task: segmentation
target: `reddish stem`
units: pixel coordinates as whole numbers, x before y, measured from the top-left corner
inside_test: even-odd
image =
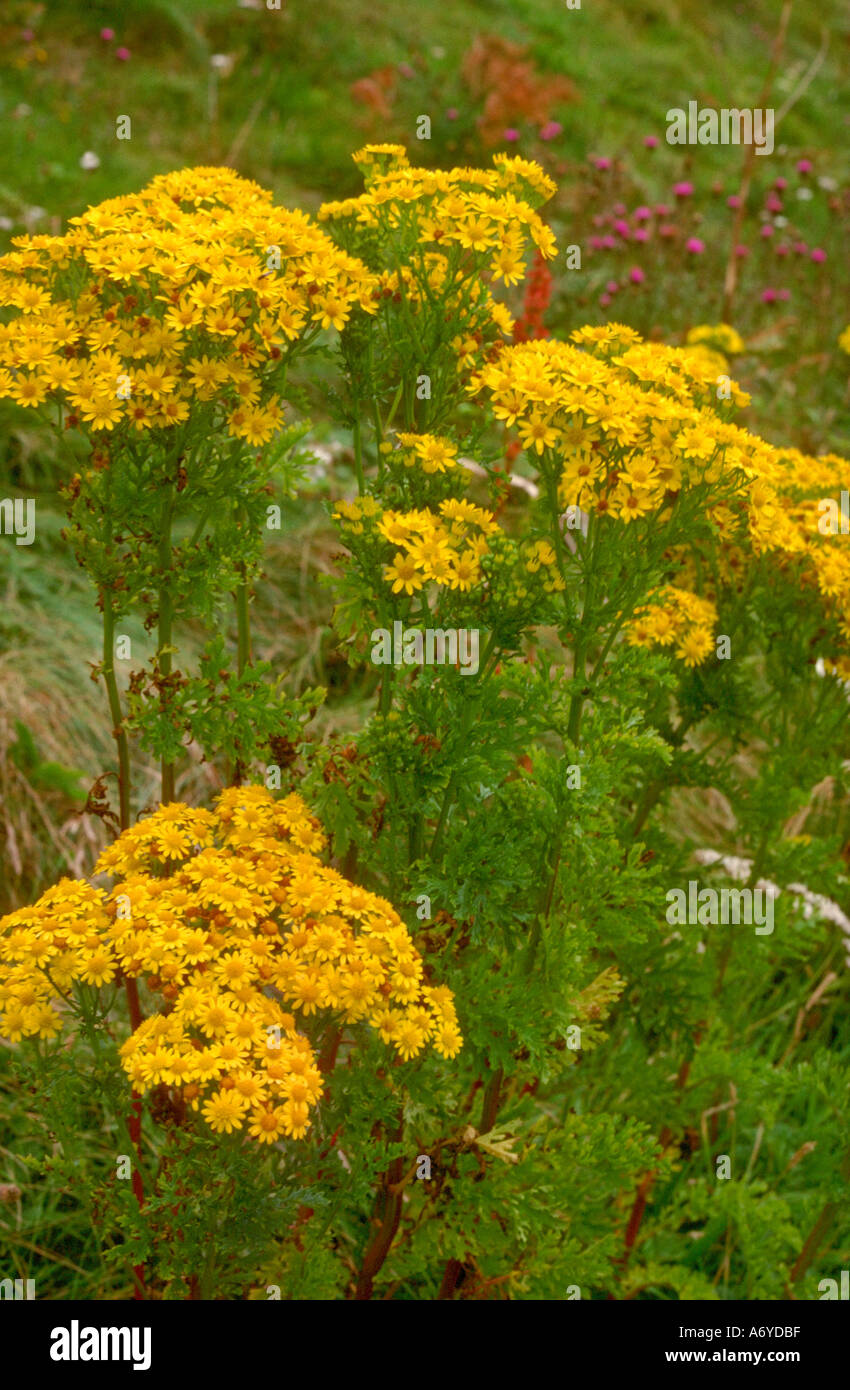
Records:
[[[318,1061],[319,1070],[325,1075],[330,1075],[333,1071],[336,1063],[336,1059],[342,1036],[342,1029],[336,1026],[331,1029],[324,1042]]]
[[[487,1134],[493,1129],[501,1101],[501,1090],[503,1079],[503,1071],[500,1066],[493,1074],[486,1088],[482,1108],[482,1112],[480,1124],[480,1133]]]
[[[398,1157],[390,1165],[385,1175],[383,1190],[384,1203],[382,1220],[366,1251],[358,1277],[354,1301],[370,1301],[373,1291],[374,1279],[386,1259],[400,1224],[403,1196],[400,1184],[403,1177],[403,1157]],[[399,1142],[403,1133],[403,1109],[399,1114],[397,1128],[393,1138]]]
[[[499,1067],[492,1075],[485,1089],[478,1133],[487,1134],[493,1129],[502,1099],[502,1088],[504,1077],[503,1069]],[[451,1300],[464,1267],[462,1262],[452,1258],[446,1262],[438,1295],[438,1300]],[[484,1083],[479,1079],[473,1088],[471,1095]]]
[[[437,1296],[437,1300],[452,1300],[463,1267],[462,1262],[453,1258],[448,1260],[444,1271],[440,1288]]]
[[[638,1186],[624,1237],[624,1250],[619,1262],[624,1270],[636,1241],[649,1196],[658,1170],[652,1169],[645,1174]],[[681,1063],[676,1082],[677,1092],[681,1092],[687,1080],[691,1065],[691,1059],[686,1059]],[[672,1141],[672,1131],[665,1125],[659,1137],[659,1143],[663,1151]],[[694,1037],[695,1047],[699,1042],[702,1034],[698,1031]]]

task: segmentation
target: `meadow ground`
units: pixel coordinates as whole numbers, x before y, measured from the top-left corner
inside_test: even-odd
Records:
[[[424,167],[487,166],[497,150],[539,161],[558,187],[544,214],[560,246],[543,295],[546,330],[559,335],[614,319],[655,342],[680,346],[699,325],[733,324],[741,343],[729,353],[730,371],[751,397],[739,420],[769,442],[809,454],[850,455],[850,360],[838,341],[848,322],[850,203],[847,12],[842,0],[700,4],[697,0],[586,0],[579,10],[545,0],[455,0],[440,6],[395,0],[379,9],[358,0],[267,7],[258,0],[5,1],[0,30],[0,254],[23,232],[59,234],[85,207],[138,190],[158,173],[224,164],[274,192],[276,202],[315,214],[324,200],[354,197],[363,185],[351,151],[366,142],[399,142]],[[62,874],[83,875],[110,834],[104,819],[81,812],[95,777],[112,768],[115,745],[102,716],[102,691],[89,674],[100,658],[101,632],[88,581],[62,539],[67,459],[47,425],[4,400],[0,404],[0,493],[36,499],[39,546],[2,545],[0,559],[0,913],[31,903]],[[662,1132],[661,1211],[640,1280],[625,1277],[613,1297],[705,1297],[717,1286],[740,1297],[780,1298],[792,1266],[801,1280],[846,1264],[850,1230],[834,1216],[846,1182],[846,1160],[828,1148],[808,1193],[789,1181],[830,1102],[826,1069],[809,1088],[782,1073],[788,1114],[771,1114],[775,1149],[762,1176],[723,1211],[703,1209],[676,1185],[673,1136],[684,1158],[704,1143],[723,1106],[732,1108],[730,1146],[737,1142],[734,1089],[663,1121],[642,1098],[634,1115]],[[341,542],[328,503],[357,491],[356,437],[321,401],[333,367],[320,358],[312,380],[290,402],[310,450],[304,481],[269,541],[253,605],[254,646],[295,696],[319,686],[328,692],[310,727],[330,760],[364,725],[376,688],[345,660],[330,582]],[[5,1043],[0,1048],[0,1236],[11,1275],[37,1277],[40,1298],[126,1297],[127,1265],[92,1221],[91,1195],[112,1161],[97,1105],[79,1099],[75,1146],[45,1154],[46,1139]],[[773,1066],[849,1064],[848,989],[835,942],[823,944],[824,956],[795,983],[785,960],[759,1019],[747,1020],[744,994],[735,1007],[750,1111],[739,1120],[747,1179],[758,1167]],[[668,841],[747,854],[747,825],[731,814],[724,770],[711,783],[687,777],[658,807],[658,834]],[[667,144],[667,111],[694,101],[702,108],[770,107],[776,111],[775,151],[764,160],[733,146]],[[850,810],[841,782],[822,780],[816,797],[801,773],[797,831],[815,832],[823,815],[839,884],[843,849],[850,841]],[[656,996],[588,1082],[587,1103],[616,1107],[618,1062],[653,1036]],[[179,798],[197,805],[219,788],[218,772],[196,755],[177,780]],[[689,1282],[676,1244],[689,1221],[710,1253]],[[723,747],[737,775],[763,766],[764,747],[756,738]],[[139,806],[156,805],[159,766],[148,756],[136,776]],[[759,1266],[749,1247],[775,1225],[774,1279]],[[520,283],[507,300],[527,325],[539,310]],[[129,617],[126,631],[146,657],[156,646],[140,619]],[[787,1230],[805,1234],[823,1226],[803,1265]],[[815,1267],[814,1256],[831,1221],[837,1233],[831,1259]],[[208,634],[197,623],[182,639],[191,662]],[[53,1087],[75,1090],[71,1061],[54,1075]],[[640,830],[652,797],[633,809]],[[607,1287],[590,1259],[587,1282]],[[816,994],[829,970],[834,972],[822,1003]]]

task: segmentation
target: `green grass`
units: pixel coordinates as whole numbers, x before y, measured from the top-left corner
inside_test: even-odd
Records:
[[[366,0],[331,0],[313,8],[243,9],[230,0],[98,0],[56,0],[48,7],[10,0],[0,18],[0,213],[20,226],[28,207],[45,209],[37,229],[56,228],[88,204],[135,189],[158,172],[194,163],[227,162],[276,190],[282,200],[315,208],[323,197],[356,191],[359,181],[350,150],[366,138],[406,140],[424,162],[451,162],[453,133],[444,109],[461,98],[460,62],[478,32],[526,43],[541,72],[569,76],[582,99],[560,111],[565,133],[550,152],[570,170],[592,152],[624,157],[636,181],[655,179],[658,195],[683,168],[683,154],[663,143],[647,162],[641,138],[650,131],[663,137],[666,108],[692,99],[731,105],[757,101],[778,19],[775,3],[700,5],[694,0],[588,1],[576,12],[550,0],[460,0],[432,14],[409,0],[397,0],[377,26]],[[104,727],[102,691],[89,680],[86,663],[98,660],[100,637],[88,587],[60,539],[56,481],[66,471],[44,429],[4,407],[0,432],[2,490],[37,496],[42,544],[32,550],[6,547],[0,557],[0,775],[8,862],[0,877],[0,907],[25,899],[93,850],[66,794],[33,780],[8,754],[19,718],[30,728],[41,759],[95,775],[111,766],[114,750]],[[298,685],[327,684],[333,694],[317,723],[326,735],[356,722],[357,693],[335,687],[340,663],[328,634],[330,606],[315,577],[329,566],[334,540],[315,505],[308,516],[293,509],[282,537],[268,549],[267,575],[254,604],[258,648]],[[829,44],[824,64],[781,128],[780,140],[835,167],[846,163],[847,118],[841,109],[842,5],[826,0],[817,8],[796,4],[777,75],[775,104],[796,88],[827,33]],[[791,439],[785,421],[795,419],[794,442],[811,448],[833,429],[843,407],[834,382],[815,361],[802,393],[772,396],[773,379],[754,376],[760,410],[754,425]],[[389,120],[376,122],[351,96],[351,83],[380,67],[411,63],[413,75],[397,79],[397,99]],[[735,173],[740,151],[700,146],[700,179]],[[570,197],[582,196],[570,171],[557,213],[561,243],[569,240]],[[216,110],[211,109],[210,56],[231,55],[233,73],[218,80]],[[561,276],[553,307],[575,317],[568,276]],[[432,116],[433,141],[412,141],[416,115]],[[132,139],[115,139],[117,116],[131,116]],[[78,161],[87,149],[99,154],[100,167],[85,172]],[[116,30],[111,44],[98,36],[104,24]],[[114,54],[120,43],[132,52],[124,64]],[[815,407],[821,412],[811,440],[807,436]]]
[[[565,132],[551,153],[563,161],[568,182],[590,153],[617,156],[636,166],[645,133],[661,137],[653,174],[659,192],[694,159],[663,144],[666,110],[693,100],[725,106],[755,105],[762,88],[779,7],[767,0],[700,4],[695,0],[584,0],[582,11],[568,11],[561,0],[455,0],[441,7],[396,0],[378,15],[366,0],[331,0],[308,6],[285,0],[280,11],[241,9],[231,0],[51,0],[37,19],[34,5],[5,0],[0,22],[0,214],[15,224],[0,236],[0,250],[22,229],[28,208],[44,208],[35,230],[56,230],[87,205],[137,189],[157,173],[187,165],[226,163],[275,190],[281,201],[315,209],[323,198],[356,193],[360,182],[350,152],[366,139],[401,140],[425,163],[449,163],[454,135],[445,108],[461,102],[460,61],[477,33],[495,33],[528,46],[541,71],[570,77],[582,99],[558,112]],[[113,765],[114,751],[105,721],[103,689],[89,680],[87,663],[98,661],[100,638],[90,590],[58,535],[61,519],[54,483],[62,470],[43,432],[21,424],[19,411],[0,437],[0,496],[21,490],[39,498],[39,544],[30,550],[7,545],[0,554],[0,911],[31,900],[61,873],[88,871],[103,831],[61,788],[44,786],[10,755],[17,720],[29,730],[41,760],[84,770],[89,780]],[[5,1116],[0,1180],[25,1189],[20,1213],[14,1198],[0,1208],[3,1275],[37,1276],[39,1297],[110,1297],[111,1275],[102,1269],[86,1203],[56,1181],[34,1177],[26,1156],[43,1152],[47,1139],[24,1086],[7,1075],[8,1046],[0,1048],[0,1102]],[[318,684],[332,689],[315,727],[327,738],[359,726],[360,693],[347,687],[329,632],[330,599],[315,580],[332,566],[333,537],[316,496],[288,513],[284,532],[271,543],[253,614],[256,650],[299,687]],[[846,172],[848,120],[843,107],[846,7],[837,0],[797,2],[777,78],[774,107],[790,96],[829,33],[828,53],[812,84],[785,118],[777,141],[793,154],[817,155],[824,173]],[[379,67],[412,64],[389,121],[372,120],[351,95],[350,85]],[[682,795],[673,808],[707,844],[723,832],[723,806]],[[114,1144],[83,1116],[78,1157],[99,1171]],[[734,176],[740,153],[720,147],[700,147],[700,179]],[[211,110],[210,56],[233,55],[233,72],[217,82],[216,111]],[[181,794],[202,800],[212,789],[204,767],[196,767],[181,785]],[[425,112],[434,122],[431,145],[415,142],[415,118]],[[116,140],[117,116],[131,116],[132,139]],[[78,161],[86,150],[99,155],[99,168],[85,172]],[[98,38],[103,24],[117,31],[109,46]],[[132,50],[126,64],[114,58],[118,43]],[[20,38],[27,23],[37,30],[33,45]],[[334,491],[348,480],[335,464]],[[45,60],[21,61],[39,47]],[[153,766],[145,796],[156,790]]]
[[[226,162],[276,189],[282,198],[337,195],[357,189],[350,150],[364,138],[415,140],[415,116],[428,113],[434,126],[430,150],[420,141],[416,152],[427,161],[452,137],[444,106],[462,95],[458,72],[461,58],[479,31],[526,43],[542,71],[570,77],[582,99],[560,112],[565,128],[556,153],[577,162],[594,152],[627,156],[638,151],[644,133],[664,135],[666,110],[692,99],[728,106],[755,105],[761,92],[779,7],[763,0],[745,5],[647,0],[626,6],[606,0],[589,0],[579,12],[548,0],[495,0],[485,6],[462,0],[430,13],[412,0],[396,0],[378,26],[365,0],[329,0],[321,6],[289,6],[277,11],[238,9],[232,0],[137,0],[120,8],[104,3],[54,2],[35,25],[35,43],[19,38],[29,6],[13,1],[6,23],[5,59],[0,70],[0,204],[5,215],[18,219],[28,206],[46,209],[45,225],[102,198],[131,190],[161,171],[189,164]],[[826,34],[829,44],[823,66],[781,125],[777,140],[794,151],[822,151],[846,164],[847,119],[842,105],[843,6],[835,0],[795,7],[771,104],[778,107],[798,84]],[[349,92],[351,84],[377,68],[410,63],[417,75],[400,79],[392,117],[371,122]],[[217,118],[210,112],[210,57],[217,52],[233,56],[233,73],[218,80]],[[698,150],[705,174],[727,172],[737,152],[711,145]],[[681,155],[663,144],[658,162],[666,176],[681,170]],[[116,140],[116,117],[131,116],[132,139]],[[90,149],[102,160],[96,171],[82,171],[78,159]],[[98,38],[104,23],[117,30],[112,44]],[[132,50],[128,63],[115,59],[119,43]],[[20,65],[40,47],[45,58]]]
[[[550,0],[460,0],[433,13],[408,0],[396,0],[377,26],[366,0],[328,0],[322,6],[249,9],[228,0],[128,0],[119,8],[108,0],[56,0],[48,7],[10,0],[0,18],[0,211],[19,233],[27,208],[42,207],[38,229],[56,228],[89,203],[131,191],[158,172],[194,163],[227,162],[276,190],[281,200],[309,206],[359,187],[350,151],[365,138],[406,140],[425,162],[450,162],[453,136],[445,106],[461,99],[460,62],[478,32],[526,43],[541,72],[565,75],[575,82],[582,100],[561,110],[565,134],[550,151],[568,170],[594,152],[624,157],[646,179],[641,137],[650,131],[663,137],[665,111],[690,99],[740,106],[758,101],[777,21],[775,3],[702,5],[693,0],[642,0],[631,5],[589,0],[576,12]],[[4,600],[0,636],[0,761],[8,842],[19,846],[0,882],[0,905],[42,886],[57,870],[78,863],[82,835],[67,798],[32,785],[6,754],[21,716],[32,731],[42,759],[95,773],[111,765],[113,750],[102,723],[102,691],[89,681],[85,662],[98,660],[99,639],[89,591],[60,538],[55,480],[65,471],[44,431],[4,408],[0,436],[1,489],[36,495],[46,542],[33,550],[5,548],[0,573]],[[259,648],[300,684],[333,684],[338,662],[328,637],[329,603],[314,578],[331,563],[332,536],[314,507],[309,520],[293,512],[289,530],[271,547],[255,607]],[[818,7],[796,4],[777,76],[775,104],[796,88],[827,32],[829,45],[824,64],[781,128],[780,142],[823,159],[825,169],[846,165],[847,118],[841,109],[842,5],[826,0]],[[411,63],[414,76],[400,77],[391,118],[377,122],[351,97],[350,84],[378,68]],[[712,146],[699,148],[701,179],[735,170],[741,152]],[[683,170],[683,155],[662,143],[651,159],[658,192]],[[354,717],[343,690],[319,717],[323,731],[348,726]],[[217,52],[233,57],[233,73],[219,80],[216,111],[211,110],[210,57]],[[799,442],[806,446],[807,406],[789,397],[782,409],[796,411]],[[824,399],[835,383],[821,383],[816,363],[805,398]],[[413,141],[416,115],[432,116],[433,141]],[[569,230],[569,172],[559,210],[561,242]],[[776,412],[766,381],[761,412],[766,433]],[[132,139],[115,139],[117,116],[131,116]],[[81,169],[78,159],[90,149],[102,160],[93,172]],[[98,37],[104,24],[116,30],[111,44]],[[114,54],[120,43],[132,52],[124,64]],[[825,429],[842,406],[835,396]],[[28,24],[36,34],[32,43],[21,37]]]

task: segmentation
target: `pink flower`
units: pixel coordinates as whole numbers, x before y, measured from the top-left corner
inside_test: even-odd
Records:
[[[131,56],[130,50],[123,46],[116,49],[115,55],[118,60],[123,61],[129,60]]]
[[[111,28],[105,27],[100,30],[100,38],[106,42],[110,42],[115,36],[114,30]]]
[[[775,245],[775,254],[782,257],[787,256],[790,252],[791,249],[788,243],[782,243]]]
[[[743,244],[739,244],[734,249],[735,256],[739,258],[744,258],[750,255],[750,248]]]
[[[610,158],[604,157],[598,157],[593,160],[593,162],[597,170],[602,171],[609,170],[612,166],[612,162]]]
[[[787,187],[787,180],[782,177],[778,177],[774,182],[774,186],[779,192],[784,191]]]
[[[765,303],[773,303],[778,297],[777,292],[775,289],[768,287],[762,291],[760,298]]]
[[[667,205],[662,203],[656,205],[654,210],[656,215],[660,217],[665,217],[669,215],[672,209]]]
[[[629,223],[622,219],[617,219],[613,224],[614,231],[621,237],[624,239],[628,239],[631,231]]]
[[[644,242],[648,241],[650,234],[648,227],[637,227],[632,234],[634,240],[640,242]]]
[[[611,280],[606,283],[605,290],[608,295],[613,295],[617,293],[620,287],[618,281],[614,280]]]
[[[799,255],[803,255],[807,254],[808,250],[807,244],[803,241],[798,241],[793,244],[793,250]]]
[[[636,221],[643,221],[648,220],[653,216],[650,208],[646,206],[641,206],[636,208],[633,214],[633,219]]]
[[[741,205],[742,201],[739,195],[732,194],[727,199],[727,206],[733,209],[738,209]]]
[[[694,185],[686,180],[673,185],[673,192],[676,197],[684,198],[692,195],[694,191]]]
[[[504,130],[503,133],[503,138],[509,142],[514,142],[519,140],[520,136],[519,130],[511,127]]]
[[[664,223],[659,228],[659,236],[666,238],[675,238],[678,234],[678,228],[672,224]]]
[[[623,202],[618,202],[613,205],[613,211],[616,216],[623,216],[626,212],[626,206]]]
[[[781,198],[775,193],[770,193],[766,200],[766,206],[767,210],[773,213],[778,213],[782,211],[783,204]]]
[[[810,259],[814,262],[819,263],[823,263],[827,258],[826,252],[822,248],[816,247],[810,252]]]
[[[616,238],[610,234],[606,234],[602,239],[602,244],[605,249],[615,249],[617,245]]]
[[[446,118],[449,120],[456,120],[458,116],[458,112],[457,108],[451,107],[446,110]]]
[[[605,308],[611,303],[610,298],[607,294],[603,294],[600,298],[599,303],[601,307]]]
[[[658,137],[654,135],[648,135],[643,138],[643,143],[646,148],[656,148],[659,143]]]
[[[643,283],[645,279],[645,273],[642,268],[638,266],[633,266],[629,272],[629,278],[632,283],[637,284]]]
[[[773,236],[774,232],[773,226],[769,223],[765,223],[760,230],[760,234],[762,238],[769,238]]]
[[[22,31],[22,39],[28,43],[33,41],[35,37],[35,32],[31,29],[27,28]]]
[[[807,159],[798,160],[796,167],[798,173],[802,175],[806,175],[812,171],[813,166],[811,161]]]
[[[589,244],[592,249],[597,250],[604,248],[604,238],[597,235],[591,235],[589,239]]]
[[[701,254],[705,248],[704,242],[700,239],[695,237],[690,237],[686,243],[686,250],[693,254]]]
[[[551,120],[546,122],[539,132],[540,138],[545,141],[548,141],[556,138],[562,133],[563,127],[558,121]]]

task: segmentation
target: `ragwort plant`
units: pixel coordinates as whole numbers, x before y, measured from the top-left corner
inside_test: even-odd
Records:
[[[93,870],[112,883],[64,881],[2,922],[4,1033],[16,1041],[60,1135],[87,1076],[103,1075],[106,1120],[127,1140],[117,1178],[99,1172],[93,1199],[110,1259],[132,1264],[139,1296],[314,1298],[811,1297],[846,1249],[847,996],[839,809],[845,780],[850,568],[838,536],[819,529],[820,502],[849,478],[846,461],[779,451],[733,421],[745,399],[716,353],[648,344],[620,324],[512,344],[510,297],[532,248],[551,259],[555,241],[536,209],[555,187],[533,163],[496,155],[493,170],[415,170],[398,146],[358,151],[366,192],[320,211],[327,233],[228,171],[191,170],[88,213],[66,237],[25,239],[0,267],[10,318],[3,335],[6,391],[86,436],[92,452],[68,486],[69,540],[94,582],[104,616],[103,678],[118,749],[119,836]],[[359,733],[321,747],[306,727],[322,692],[288,693],[251,651],[248,610],[275,495],[297,488],[299,426],[282,427],[285,371],[328,343],[337,332],[338,375],[327,403],[351,432],[356,492],[332,504],[343,552],[333,584],[336,634],[372,705]],[[777,903],[770,935],[704,915],[677,926],[667,912],[671,889],[740,882],[770,883]],[[175,778],[191,747],[216,765],[224,788],[211,811],[175,801]],[[193,672],[176,667],[180,624],[213,621],[233,602],[236,653],[220,635]],[[116,623],[134,607],[157,637],[154,655],[118,688]],[[161,804],[133,821],[131,762],[135,742],[162,759]],[[693,806],[710,797],[728,810],[725,844],[697,845]],[[70,1024],[73,1075],[56,1095],[52,1035]]]
[[[749,1036],[753,999],[774,1019],[789,1012],[787,950],[796,959],[800,940],[748,960],[727,931],[707,944],[658,931],[666,893],[688,860],[679,836],[642,841],[654,809],[676,787],[731,786],[748,819],[735,848],[751,849],[753,883],[769,868],[783,883],[800,876],[802,845],[783,826],[827,775],[842,785],[847,706],[839,681],[816,676],[817,662],[841,675],[847,636],[847,557],[818,529],[819,497],[834,494],[848,465],[781,452],[734,423],[733,409],[747,403],[716,354],[643,344],[632,330],[616,326],[576,331],[573,343],[533,342],[495,352],[483,339],[467,360],[469,396],[490,395],[491,416],[477,424],[478,464],[488,475],[474,503],[457,444],[475,439],[458,392],[453,433],[435,437],[430,406],[409,389],[403,425],[389,449],[379,415],[372,442],[373,475],[335,510],[350,557],[336,621],[355,659],[376,664],[375,715],[355,747],[335,761],[317,792],[340,853],[415,904],[429,948],[450,959],[467,1041],[455,1073],[468,1069],[448,1113],[469,1117],[468,1143],[502,1122],[517,1164],[489,1165],[499,1187],[499,1257],[492,1259],[477,1188],[463,1211],[455,1180],[438,1254],[447,1256],[440,1284],[423,1272],[434,1234],[415,1211],[400,1223],[386,1276],[388,1290],[407,1286],[420,1244],[425,1296],[556,1295],[583,1285],[624,1296],[715,1296],[717,1279],[752,1297],[778,1297],[801,1280],[815,1250],[807,1236],[818,1198],[763,1200],[764,1184],[743,1185],[746,1221],[718,1196],[718,1257],[668,1239],[664,1260],[633,1257],[650,1193],[676,1190],[682,1140],[665,1112],[679,1111],[678,1087],[647,1085],[648,1068],[662,1056],[683,1089],[703,1038]],[[600,1282],[572,1244],[571,1227],[592,1218],[575,1144],[576,1111],[587,1128],[651,1125],[661,1152],[631,1193],[613,1174],[614,1212],[600,1241],[579,1240],[608,1266]],[[399,151],[397,170],[370,182],[357,214],[367,238],[381,209],[404,188],[405,219],[389,219],[384,267],[416,264],[409,248],[448,236],[454,211],[433,171],[410,171]],[[623,988],[627,976],[641,1042],[620,1052],[640,1078],[627,1123],[608,1113],[615,1086],[592,1027]],[[806,998],[838,982],[844,947],[840,927],[803,899],[789,899],[788,936],[805,908],[822,949]],[[536,502],[523,510],[506,505],[496,421],[516,429],[536,485]],[[481,624],[477,672],[464,654],[455,667],[424,661],[423,633],[461,636]],[[827,835],[807,864],[805,876],[843,893],[838,843]],[[727,770],[719,756],[754,743],[768,751],[758,777]],[[832,1112],[823,1170],[841,1187],[843,1109]],[[478,250],[495,258],[505,224],[473,205]],[[540,1176],[538,1149],[558,1143],[562,1194]],[[427,286],[409,275],[407,298],[427,322]],[[746,1240],[746,1270],[731,1273],[737,1242],[755,1221],[760,1237]],[[818,1067],[807,1065],[795,1083],[799,1098],[819,1090]],[[443,1151],[445,1100],[439,1097],[429,1145]],[[778,1062],[771,1039],[768,1056],[755,1052],[767,1088]],[[590,1106],[580,1102],[598,1066],[607,1079]],[[412,352],[404,382],[420,381],[428,359]],[[765,1122],[755,1121],[749,1178],[764,1141]],[[780,1210],[784,1242],[762,1243]],[[392,395],[377,372],[371,390],[379,406]],[[471,255],[460,265],[474,285],[482,272]],[[603,1210],[608,1200],[605,1167],[596,1170]],[[360,370],[384,359],[373,342]],[[411,207],[420,209],[421,233],[410,230]],[[709,1160],[708,1192],[720,1191]],[[803,783],[799,753],[811,749]],[[569,1137],[550,1129],[557,1113]]]
[[[112,981],[123,983],[132,1035],[117,1051],[133,1088],[127,1115],[137,1213],[128,1215],[137,1292],[150,1256],[160,1285],[200,1296],[229,1287],[234,1251],[222,1265],[214,1259],[227,1208],[211,1213],[212,1228],[185,1210],[171,1251],[171,1225],[183,1208],[162,1196],[191,1190],[209,1175],[210,1149],[180,1144],[186,1107],[198,1109],[214,1134],[245,1127],[260,1144],[303,1135],[321,1082],[309,1039],[267,994],[295,971],[303,1016],[330,1007],[349,1023],[374,1015],[404,1055],[430,1035],[448,1056],[459,1046],[451,1000],[444,991],[431,1012],[419,958],[391,907],[353,888],[351,920],[337,888],[314,874],[310,854],[322,836],[298,797],[272,813],[266,787],[245,788],[238,807],[219,799],[217,821],[174,800],[176,763],[191,738],[237,787],[258,750],[297,736],[316,692],[291,701],[251,658],[248,603],[267,521],[279,514],[271,480],[288,490],[298,471],[287,457],[299,433],[283,430],[279,391],[294,357],[371,293],[370,275],[302,215],[274,209],[269,195],[228,171],[198,170],[159,179],[143,194],[94,208],[63,238],[36,238],[4,259],[5,302],[19,313],[7,328],[4,386],[13,399],[36,410],[49,401],[61,427],[90,436],[92,455],[68,483],[69,541],[96,588],[103,619],[103,677],[118,753],[118,814],[109,811],[102,779],[94,803],[122,833],[93,871],[123,875],[111,892],[65,879],[31,908],[4,918],[4,1025],[7,1037],[50,1040],[62,1024],[61,1000],[92,1047],[116,1043]],[[178,627],[195,619],[212,626],[227,600],[236,607],[237,652],[226,655],[222,638],[213,638],[194,673],[174,665]],[[132,825],[133,741],[161,759],[161,809]],[[132,647],[115,625],[134,609],[156,633],[156,649],[147,666],[128,672],[125,713],[115,665]],[[141,1097],[153,1092],[152,1112],[167,1131],[157,1173],[145,1183]],[[300,941],[298,920],[328,928],[304,956],[271,963],[278,943]],[[183,992],[203,983],[201,1014],[182,1013]],[[299,854],[280,862],[277,842],[292,831]],[[233,1172],[239,1210],[251,1204]],[[255,451],[277,434],[274,450]]]

